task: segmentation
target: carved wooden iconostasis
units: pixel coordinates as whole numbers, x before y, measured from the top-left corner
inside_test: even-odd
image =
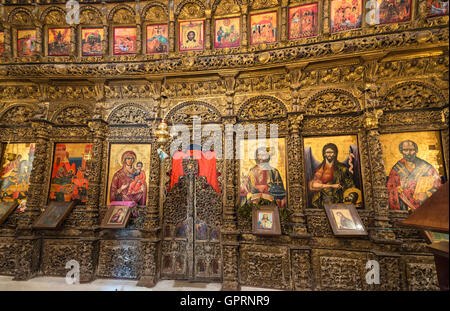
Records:
[[[448,13],[441,14],[426,0],[406,1],[401,16],[382,15],[378,25],[370,25],[364,17],[368,10],[362,0],[360,18],[344,25],[335,14],[339,0],[260,0],[174,1],[172,6],[165,1],[80,1],[80,24],[66,24],[64,1],[0,1],[0,123],[2,200],[26,199],[26,207],[17,208],[0,226],[0,273],[22,281],[41,275],[66,276],[65,262],[75,258],[80,264],[82,282],[103,278],[137,279],[144,286],[152,286],[161,279],[181,279],[222,282],[224,289],[239,289],[240,285],[295,290],[439,290],[433,257],[420,231],[396,226],[396,222],[409,216],[409,211],[399,206],[389,187],[396,187],[396,165],[402,158],[403,140],[415,142],[417,157],[431,164],[436,183],[449,177],[448,80]],[[193,116],[201,117],[202,126],[216,123],[222,130],[222,150],[231,145],[235,155],[240,147],[229,125],[264,125],[277,124],[283,159],[270,165],[280,173],[285,193],[279,198],[282,236],[266,237],[252,234],[251,220],[240,212],[241,186],[253,164],[233,159],[216,159],[217,187],[198,174],[198,161],[182,160],[183,176],[171,184],[172,158],[161,159],[157,148],[169,153],[171,141],[161,144],[154,133],[162,119],[172,124],[185,124],[194,132]],[[358,213],[369,235],[365,237],[334,237],[325,212],[311,182],[323,159],[322,148],[330,142],[336,146],[338,162],[355,159],[347,194],[353,192]],[[142,190],[126,194],[140,201],[125,229],[100,229],[100,223],[116,190],[112,186],[119,178],[127,156],[142,164]],[[59,228],[52,230],[34,230],[31,226],[51,200],[80,200]],[[366,262],[373,259],[380,263],[381,284],[366,284]],[[73,182],[67,182],[57,169],[72,171]],[[297,23],[296,17],[309,9],[304,25]],[[3,175],[4,166],[15,167],[18,173]],[[133,27],[131,35],[122,29]],[[422,199],[415,196],[411,206]]]

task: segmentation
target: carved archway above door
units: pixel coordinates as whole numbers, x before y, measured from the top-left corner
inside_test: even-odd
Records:
[[[212,105],[205,102],[199,101],[188,101],[174,107],[174,108],[169,111],[165,119],[172,124],[193,124],[193,117],[200,117],[202,123],[212,123],[221,121],[221,115],[217,108]]]

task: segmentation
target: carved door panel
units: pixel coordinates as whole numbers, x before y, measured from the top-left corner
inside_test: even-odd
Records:
[[[206,177],[195,177],[195,197],[194,195],[195,204],[194,249],[194,280],[220,281],[222,274],[222,260],[220,242],[220,233],[222,214],[222,207],[220,197],[212,187],[206,183]]]
[[[198,165],[196,160],[183,160],[183,168],[186,176],[181,176],[178,183],[168,194],[164,205],[163,218],[163,234],[161,264],[161,279],[182,279],[202,281],[216,281],[221,280],[222,270],[222,264],[220,242],[220,228],[222,213],[220,196],[206,182],[205,177],[197,177]]]
[[[189,182],[187,176],[180,176],[179,181],[169,193],[164,204],[163,215],[163,236],[162,245],[161,268],[161,278],[166,279],[188,279],[187,250],[192,243],[191,232],[187,216],[188,190]]]

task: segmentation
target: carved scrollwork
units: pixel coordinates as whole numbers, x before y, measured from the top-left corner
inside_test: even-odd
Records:
[[[213,106],[209,104],[204,102],[194,101],[188,101],[177,106],[172,109],[167,115],[166,119],[173,124],[191,124],[194,117],[200,117],[202,122],[220,122],[221,116],[220,112]]]
[[[259,9],[269,8],[273,7],[278,6],[279,2],[279,0],[254,0],[249,2],[251,2],[251,8],[256,10]]]
[[[178,19],[184,19],[201,18],[205,16],[205,12],[206,8],[202,2],[198,0],[186,0],[181,2],[178,6],[175,14],[178,16]]]
[[[57,124],[69,124],[74,125],[87,124],[87,120],[90,118],[90,114],[86,109],[79,107],[74,106],[70,106],[65,108],[54,114],[53,121]]]
[[[147,124],[151,117],[150,113],[146,109],[139,105],[135,104],[125,104],[119,106],[113,111],[111,113],[108,119],[109,124],[123,125],[126,124]]]
[[[307,101],[306,106],[306,114],[311,115],[343,114],[362,110],[361,107],[357,99],[350,93],[346,91],[337,89],[333,89],[331,90],[324,90],[314,95]]]
[[[280,100],[276,98],[271,96],[262,95],[251,98],[244,103],[239,110],[238,115],[239,120],[244,120],[273,119],[282,118],[287,116],[287,109],[284,103]]]
[[[444,97],[440,93],[440,92],[433,87],[424,83],[415,81],[411,81],[398,84],[389,90],[383,101],[384,106],[389,110],[399,110],[422,109],[441,107],[445,105]]]
[[[121,5],[114,7],[110,12],[108,18],[109,21],[111,21],[116,24],[132,24],[136,22],[135,17],[135,12],[130,6],[126,5]]]
[[[239,5],[236,0],[216,0],[213,4],[212,8],[212,12],[214,12],[214,15],[217,16],[226,15],[240,12],[240,8]]]
[[[29,122],[30,119],[33,115],[33,110],[31,107],[23,105],[15,105],[7,110],[1,115],[0,120],[1,123],[16,124],[24,123]]]
[[[66,21],[65,16],[66,12],[61,8],[60,7],[52,6],[53,7],[49,7],[42,12],[40,20],[44,23],[48,25],[59,25],[66,24]]]
[[[25,8],[15,8],[15,9],[11,11],[8,17],[8,20],[11,24],[16,25],[24,26],[25,25],[32,25],[33,23],[33,19],[31,11]]]
[[[80,8],[80,24],[102,24],[102,16],[101,11],[96,8],[92,6],[84,6]]]
[[[155,2],[150,2],[142,11],[142,16],[144,20],[149,21],[159,22],[163,22],[168,20],[168,14],[167,7],[160,4],[161,3]]]

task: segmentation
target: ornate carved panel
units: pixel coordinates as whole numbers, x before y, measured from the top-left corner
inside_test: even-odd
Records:
[[[407,82],[401,83],[389,90],[383,101],[384,106],[389,110],[424,109],[439,107],[445,105],[445,100],[439,92],[432,87],[420,82],[410,81],[412,82]]]
[[[0,274],[7,275],[14,275],[15,271],[15,254],[17,250],[15,246],[15,239],[11,237],[12,238],[1,237],[0,242]]]
[[[56,113],[53,119],[53,123],[54,122],[57,124],[67,124],[74,125],[87,124],[87,120],[90,119],[91,115],[90,114],[86,109],[78,107],[68,107]]]
[[[408,290],[413,291],[418,291],[439,290],[436,271],[434,264],[418,263],[406,263],[406,270],[408,282]]]
[[[29,121],[33,114],[33,110],[28,106],[20,105],[16,105],[18,106],[14,106],[3,113],[0,119],[0,122],[3,123],[14,124],[18,124],[25,123]]]
[[[279,246],[257,245],[241,245],[240,264],[241,284],[246,286],[263,287],[283,289],[292,289],[290,270],[290,261],[289,250],[287,247]]]
[[[336,90],[333,89],[329,90],[324,90],[314,95],[307,101],[306,106],[306,114],[311,115],[343,114],[353,112],[360,111],[361,107],[357,99],[350,93],[346,91],[342,90]]]
[[[108,119],[109,124],[125,125],[126,124],[147,124],[151,120],[151,116],[146,109],[138,105],[134,104],[125,104],[121,105],[112,111]]]
[[[166,120],[173,124],[191,124],[194,117],[200,117],[202,123],[209,122],[220,122],[221,116],[218,110],[213,106],[209,104],[202,102],[194,101],[190,101],[181,104],[173,108],[167,115]]]
[[[140,268],[141,263],[140,258],[140,246],[138,241],[122,240],[104,240],[100,242],[100,249],[97,275],[101,277],[134,279],[139,278],[141,269]]]
[[[360,290],[363,288],[362,283],[362,274],[360,270],[361,264],[359,260],[355,259],[336,257],[320,256],[320,278],[321,290]]]
[[[239,110],[238,115],[239,120],[253,120],[264,119],[269,120],[273,119],[286,117],[287,113],[286,107],[282,101],[276,98],[271,96],[261,95],[252,98],[248,100],[243,104]]]

